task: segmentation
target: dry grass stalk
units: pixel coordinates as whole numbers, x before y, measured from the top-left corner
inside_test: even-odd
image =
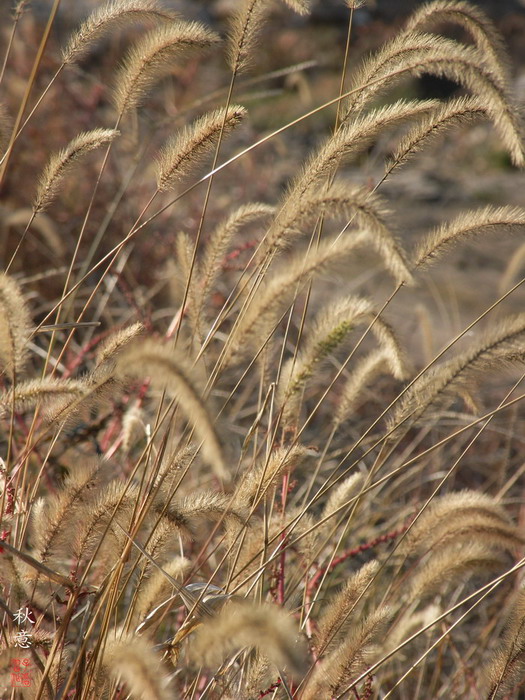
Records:
[[[45,416],[50,417],[71,403],[85,395],[87,388],[85,382],[74,379],[55,379],[49,376],[44,379],[29,379],[23,382],[18,382],[13,396],[12,388],[0,397],[0,409],[4,415],[8,413],[14,404],[16,410],[22,413],[34,410],[37,406],[41,407]]]
[[[322,216],[326,220],[338,217],[344,217],[346,221],[350,220],[352,227],[367,231],[387,253],[391,262],[389,267],[397,279],[411,283],[412,277],[405,259],[405,255],[398,241],[385,223],[388,213],[379,197],[362,187],[357,187],[344,182],[335,182],[329,188],[319,189],[313,186],[305,191],[301,197],[300,206],[291,206],[297,195],[292,194],[265,238],[262,250],[265,254],[275,254],[285,247],[292,245],[296,238],[305,232],[307,226],[312,224]]]
[[[144,332],[144,326],[142,322],[136,322],[122,329],[111,334],[97,350],[96,363],[96,369],[103,366],[114,365],[119,354],[135,339]]]
[[[277,314],[288,301],[292,294],[296,293],[310,279],[337,262],[341,263],[355,248],[368,242],[368,236],[362,232],[348,237],[324,241],[316,249],[300,255],[291,260],[283,272],[274,274],[257,295],[255,299],[243,314],[237,325],[230,334],[227,358],[232,359],[240,355],[244,355],[255,347],[259,347],[267,338],[273,328]]]
[[[318,626],[315,636],[315,642],[318,653],[324,655],[330,653],[344,641],[351,620],[358,618],[358,613],[355,609],[359,601],[379,571],[379,562],[371,561],[352,574],[338,593],[331,596],[330,601],[325,607],[321,616],[318,621]]]
[[[274,207],[266,204],[256,202],[243,205],[231,213],[211,234],[206,246],[202,261],[198,270],[198,280],[195,284],[195,294],[196,314],[198,318],[204,310],[204,307],[213,286],[221,270],[221,263],[233,238],[241,228],[253,222],[270,216],[274,211]]]
[[[218,43],[219,39],[217,35],[203,25],[195,22],[183,22],[177,21],[153,30],[135,44],[129,51],[116,77],[113,97],[118,114],[122,115],[138,107],[151,88],[156,82],[170,73],[173,62],[178,60],[195,51],[200,51],[211,48]]]
[[[405,28],[407,32],[417,31],[430,25],[440,25],[445,23],[456,24],[460,26],[469,33],[483,57],[495,74],[499,76],[502,85],[506,84],[508,77],[507,57],[502,38],[492,21],[480,10],[475,5],[459,0],[438,0],[437,2],[427,3],[415,10],[406,23]]]
[[[169,273],[171,277],[171,283],[173,291],[174,301],[181,306],[178,312],[178,328],[180,331],[181,325],[181,318],[186,312],[190,321],[192,334],[188,344],[193,345],[194,338],[200,338],[201,319],[197,311],[197,303],[195,279],[193,272],[194,264],[193,266],[194,245],[188,234],[183,231],[179,231],[175,244],[177,265],[168,265]],[[186,297],[186,302],[183,309],[182,306]],[[188,281],[192,282],[188,286]]]
[[[116,633],[113,638],[109,637],[104,655],[104,665],[106,670],[114,680],[124,683],[131,697],[140,700],[167,700],[172,697],[167,678],[167,672],[163,670],[160,659],[152,649],[148,640],[135,636]]]
[[[356,363],[349,378],[344,382],[333,417],[334,428],[352,417],[352,412],[362,399],[363,392],[379,374],[389,373],[396,378],[404,378],[400,373],[405,361],[404,355],[397,356],[392,353],[393,346],[386,349],[381,348],[367,354]]]
[[[434,100],[411,101],[399,100],[393,104],[374,109],[365,115],[357,117],[350,122],[345,124],[319,148],[317,152],[309,158],[291,187],[282,209],[276,220],[277,224],[282,216],[285,221],[301,210],[303,199],[306,193],[323,178],[332,175],[342,163],[346,163],[364,151],[385,129],[399,125],[406,121],[421,118],[436,108],[439,103]],[[278,237],[271,230],[268,238]]]
[[[73,537],[68,543],[68,548],[79,568],[84,566],[97,548],[101,548],[97,565],[97,569],[105,574],[115,563],[115,553],[122,551],[122,546],[126,541],[121,529],[115,526],[115,519],[122,527],[127,528],[126,516],[129,516],[138,496],[137,490],[115,481],[111,481],[104,489],[97,489],[90,499],[83,503],[75,514],[78,521]],[[107,525],[111,527],[106,533]]]
[[[383,91],[391,88],[402,78],[409,74],[419,74],[423,71],[447,77],[471,89],[469,83],[477,86],[480,96],[487,84],[501,89],[498,77],[484,68],[482,58],[478,51],[472,47],[467,47],[441,36],[415,31],[401,33],[388,42],[375,54],[364,60],[354,79],[355,88],[346,105],[344,122],[354,113],[362,109]],[[460,69],[464,69],[465,73],[464,77],[460,79]]]
[[[155,500],[155,507],[156,511],[163,514],[175,527],[179,528],[181,533],[193,538],[203,533],[208,521],[225,523],[231,521],[238,525],[245,525],[247,513],[242,504],[232,504],[232,499],[228,495],[210,491],[192,494],[171,502],[171,497],[168,502],[161,496]]]
[[[195,659],[202,660],[209,665],[215,665],[227,656],[246,647],[256,649],[263,654],[280,670],[286,668],[288,673],[299,677],[304,670],[304,648],[298,637],[298,629],[290,615],[275,605],[256,605],[250,602],[232,602],[226,604],[217,616],[206,621],[196,633],[192,646],[192,653]]]
[[[155,570],[144,584],[139,587],[134,609],[134,620],[141,622],[151,613],[152,609],[162,601],[175,594],[175,592],[163,572]],[[178,556],[163,564],[163,568],[166,573],[174,578],[182,580],[191,566],[191,562],[186,558]]]
[[[353,296],[337,300],[331,300],[329,308],[323,308],[314,321],[303,348],[301,352],[284,366],[278,388],[281,395],[281,402],[286,403],[294,394],[300,402],[300,393],[309,379],[317,371],[321,362],[335,350],[355,327],[372,321],[377,315],[373,305],[368,299]],[[380,318],[376,318],[372,330],[382,351],[397,363],[395,375],[399,380],[407,376],[399,343],[391,327]],[[292,410],[292,406],[288,405],[284,412]]]
[[[244,524],[246,513],[243,508],[232,506],[230,497],[226,494],[221,494],[210,491],[206,492],[192,494],[185,497],[180,501],[179,507],[183,517],[190,521],[196,521],[201,518],[205,518],[211,520],[223,520],[225,516],[230,517],[238,521],[239,523]]]
[[[385,640],[384,651],[387,652],[394,649],[415,633],[430,626],[430,630],[434,621],[444,612],[438,603],[434,602],[424,606],[419,610],[414,611],[414,606],[410,607],[403,612],[389,632],[388,638]],[[419,641],[416,636],[414,644],[417,645]],[[428,636],[432,632],[427,632]]]
[[[131,21],[150,21],[173,22],[173,15],[162,8],[156,0],[113,0],[96,9],[70,38],[62,53],[62,59],[65,64],[72,63],[82,58],[90,48],[92,44],[105,34],[111,31],[114,27]]]
[[[286,4],[292,9],[299,14],[304,15],[308,14],[310,10],[310,6],[311,4],[310,0],[284,0],[285,4]]]
[[[176,279],[173,279],[174,294],[176,302],[181,303],[184,297],[184,292],[187,281],[190,277],[190,272],[192,268],[193,246],[191,239],[184,231],[178,232],[176,243],[176,253],[177,267],[170,270],[171,274]],[[190,314],[192,313],[192,308],[195,308],[194,294],[194,285],[191,285],[188,296],[188,302]]]
[[[12,124],[7,111],[6,107],[2,104],[0,104],[0,154],[4,152],[7,148],[9,144],[11,136]]]
[[[150,377],[153,384],[161,388],[165,387],[177,397],[182,409],[192,424],[203,445],[203,456],[219,478],[227,478],[227,470],[220,439],[210,411],[206,405],[199,381],[183,353],[172,350],[168,347],[149,341],[123,352],[117,360],[118,372],[123,376]]]
[[[174,452],[165,454],[156,472],[155,487],[159,486],[159,493],[163,493],[167,497],[172,496],[180,481],[181,475],[191,464],[195,458],[197,449],[196,445],[191,444],[184,448],[178,449]]]
[[[0,368],[7,372],[12,381],[22,373],[27,360],[27,345],[30,336],[31,322],[30,315],[19,285],[13,278],[1,273],[0,278]],[[1,402],[5,405],[5,401]]]
[[[289,6],[294,11],[301,15],[305,15],[310,12],[311,0],[283,0],[285,4]]]
[[[419,246],[413,258],[413,268],[422,269],[437,259],[457,242],[487,233],[491,233],[495,229],[512,232],[517,228],[525,225],[525,210],[517,207],[498,207],[488,206],[480,210],[472,211],[461,214],[452,221],[444,224],[429,233]]]
[[[235,490],[234,503],[252,506],[262,499],[267,494],[268,490],[277,484],[284,474],[288,474],[302,465],[316,454],[314,450],[302,445],[297,444],[290,448],[280,448],[273,451],[264,462],[255,468],[251,467],[244,472]]]
[[[523,359],[523,338],[525,331],[525,315],[521,314],[513,318],[507,319],[485,334],[471,349],[427,372],[414,382],[394,409],[388,423],[392,428],[403,426],[404,430],[420,420],[430,407],[437,408],[449,399],[452,393],[467,382],[475,372],[486,371]]]
[[[485,697],[491,700],[502,700],[507,697],[521,684],[525,667],[525,591],[521,588],[511,602],[510,609],[504,632],[500,644],[493,653],[484,668],[483,674]]]
[[[484,545],[489,547],[491,534],[499,547],[511,551],[518,547],[521,539],[518,531],[512,524],[503,508],[489,496],[471,491],[463,491],[436,498],[411,527],[402,546],[403,552],[411,555],[424,553],[433,548],[456,543],[461,539],[468,543],[477,528],[479,533],[484,532]]]
[[[173,548],[179,544],[178,534],[173,525],[167,517],[163,517],[160,519],[155,519],[154,528],[148,540],[148,544],[145,548],[149,556],[142,564],[140,577],[149,579],[155,571],[160,571],[154,565],[151,560],[153,560],[157,563],[170,562],[173,558]]]
[[[56,558],[59,562],[68,546],[68,542],[71,534],[66,524],[74,522],[80,507],[86,500],[97,484],[97,477],[102,467],[102,462],[96,462],[91,465],[84,465],[73,475],[69,478],[62,490],[53,498],[44,503],[43,499],[36,503],[32,512],[32,526],[35,549],[41,562],[46,563]]]
[[[139,439],[146,435],[145,413],[138,402],[133,402],[125,412],[122,421],[122,447],[125,452],[129,452]]]
[[[336,696],[354,679],[367,668],[373,654],[373,644],[378,642],[392,612],[390,608],[384,606],[377,609],[355,624],[348,632],[346,639],[320,663],[316,667],[302,694],[302,700],[311,700],[315,698]]]
[[[278,389],[279,403],[284,404],[295,394],[299,403],[301,399],[299,395],[316,370],[320,369],[322,362],[334,352],[344,341],[346,337],[359,321],[361,315],[365,315],[369,310],[367,300],[355,298],[341,299],[328,309],[323,308],[316,318],[302,350],[296,358],[292,358],[285,364],[281,373]],[[289,404],[284,411],[290,410]]]
[[[250,68],[255,60],[254,55],[259,32],[264,21],[271,9],[271,0],[241,0],[232,15],[227,46],[228,63],[234,75]],[[300,15],[308,14],[310,7],[310,0],[283,0],[287,5]]]
[[[29,380],[19,383],[14,394],[15,409],[24,412],[33,410],[38,406],[41,415],[48,424],[55,423],[65,424],[78,418],[81,411],[85,412],[111,399],[115,391],[122,388],[121,382],[113,376],[112,368],[102,366],[80,380],[66,379],[60,379],[49,377],[43,379]],[[13,392],[11,390],[0,397],[0,412],[6,413],[13,399]]]
[[[515,165],[522,166],[525,161],[520,133],[520,124],[515,112],[510,105],[510,101],[496,74],[484,65],[482,57],[475,48],[460,45],[456,42],[433,35],[427,35],[415,32],[403,34],[393,40],[373,58],[366,62],[356,77],[355,84],[362,87],[352,97],[347,106],[345,121],[358,112],[371,100],[387,87],[391,89],[400,78],[408,74],[419,75],[424,72],[448,78],[464,86],[487,105],[487,110],[493,120],[498,126],[498,131],[505,134],[505,141],[511,145],[511,156]]]
[[[337,114],[337,128],[295,172],[270,224],[260,231],[260,222],[275,211],[269,204],[235,202],[274,195],[267,179],[269,157],[278,177],[292,167],[295,156],[279,167],[284,149],[306,141],[302,127],[323,125],[322,111],[312,110],[292,138],[293,119],[218,167],[222,175],[190,180],[188,187],[143,220],[145,192],[174,189],[244,116],[244,109],[232,104],[239,72],[248,68],[270,1],[243,0],[236,5],[228,48],[231,76],[217,82],[218,66],[205,66],[206,94],[195,95],[197,62],[178,63],[187,53],[217,45],[218,36],[200,24],[179,22],[153,0],[117,0],[96,10],[71,38],[58,71],[29,114],[27,110],[45,45],[53,50],[49,22],[18,114],[17,147],[4,162],[2,181],[8,199],[0,221],[6,254],[14,228],[27,225],[12,262],[28,299],[35,299],[36,333],[17,282],[0,278],[1,362],[4,368],[0,415],[8,456],[0,465],[0,606],[7,633],[0,635],[0,674],[14,649],[13,611],[28,605],[38,618],[33,637],[34,697],[190,697],[223,698],[288,697],[308,699],[392,696],[402,681],[403,697],[459,695],[484,688],[489,698],[515,694],[524,677],[521,597],[495,654],[496,612],[516,579],[510,564],[525,541],[511,516],[520,504],[520,411],[516,398],[510,419],[498,408],[473,442],[454,424],[451,438],[438,443],[434,426],[402,433],[448,406],[450,394],[471,395],[470,378],[524,358],[525,314],[488,328],[468,350],[452,357],[452,342],[441,366],[426,371],[399,397],[385,436],[380,403],[408,372],[396,335],[377,313],[383,290],[372,271],[349,281],[309,285],[315,275],[344,266],[357,249],[373,246],[398,286],[384,304],[392,318],[409,315],[411,303],[399,289],[454,243],[494,230],[517,231],[525,222],[523,209],[492,206],[465,214],[431,232],[410,261],[392,231],[393,215],[379,191],[392,172],[444,130],[486,116],[516,165],[524,162],[519,117],[512,104],[505,55],[496,31],[481,11],[460,0],[442,0],[418,7],[404,31],[355,71],[347,100]],[[33,131],[51,86],[65,65],[81,59],[104,33],[136,19],[160,25],[133,46],[117,77],[116,103],[120,118],[139,105],[156,80],[177,70],[177,81],[163,94],[169,114],[159,116],[160,98],[140,123],[140,148],[127,139],[120,149],[107,148],[109,178],[98,184],[76,244],[63,233],[76,228],[77,202],[55,221],[35,216],[50,205],[74,162],[97,145],[110,144],[117,132],[101,129],[81,134],[49,163],[31,211],[12,164],[20,152],[23,177]],[[401,100],[381,107],[375,100],[405,77],[424,74],[449,77],[473,95],[450,100]],[[450,615],[483,576],[504,570],[488,607],[449,626]],[[318,78],[302,74],[304,63],[244,82],[243,89],[268,81],[298,79],[300,96],[279,96],[294,109]],[[10,81],[19,58],[17,16],[1,71],[10,112],[18,93]],[[321,368],[359,324],[374,338],[359,338],[333,380]],[[353,54],[352,12],[361,3],[348,0],[348,41],[339,83],[343,95]],[[106,109],[96,90],[85,100],[74,82],[63,103]],[[164,132],[176,111],[178,121],[201,110],[212,110],[166,141]],[[471,45],[421,31],[444,23],[456,25]],[[453,491],[475,480],[477,492],[433,493],[444,463],[455,465],[441,482]],[[155,266],[167,260],[172,295],[155,282]],[[384,176],[373,182],[375,155],[390,152]],[[169,342],[143,340],[138,316]],[[174,668],[169,685],[155,649],[160,647]],[[256,117],[268,118],[267,93],[257,93]],[[167,142],[157,162],[157,190],[149,152]],[[376,479],[383,456],[393,460],[393,472]],[[34,350],[32,380],[18,381],[29,363],[27,349]],[[12,136],[0,107],[0,144]],[[254,231],[253,242],[235,238],[245,225]],[[485,678],[474,678],[483,659],[490,659]],[[303,14],[308,0],[284,0]],[[354,168],[346,182],[337,172],[348,163]],[[309,648],[300,641],[299,618],[310,641]],[[94,57],[103,71],[112,52]],[[517,252],[508,273],[517,274],[521,252]],[[415,503],[426,503],[408,527]],[[200,183],[209,181],[202,210]],[[83,232],[96,234],[88,251]],[[85,82],[76,70],[62,76]],[[241,165],[241,178],[234,182],[233,169]],[[485,387],[483,399],[499,398]],[[124,387],[122,377],[141,379]],[[355,289],[365,276],[368,290]],[[98,407],[109,398],[111,411]]]
[[[253,60],[253,55],[259,29],[269,10],[269,0],[242,0],[232,17],[227,46],[228,63],[234,75],[250,67]]]
[[[489,107],[478,98],[461,97],[447,102],[425,117],[403,137],[386,165],[387,172],[391,172],[395,168],[405,163],[409,157],[425,146],[429,138],[437,137],[442,131],[448,128],[461,125],[479,116],[485,116],[490,117]],[[515,143],[510,143],[509,150],[513,149]],[[506,131],[501,134],[505,142]]]
[[[360,490],[363,484],[364,477],[361,473],[357,472],[340,482],[337,486],[330,489],[330,493],[322,511],[321,520],[331,516],[342,506],[353,498]],[[333,525],[331,521],[329,520],[321,526],[320,533],[325,534],[330,530]]]
[[[525,257],[525,244],[521,244],[516,250],[507,263],[506,269],[500,280],[498,287],[498,291],[501,296],[520,278],[518,276],[523,268]]]
[[[247,113],[243,107],[236,105],[230,105],[227,110],[218,110],[205,114],[190,126],[186,127],[168,142],[157,157],[157,188],[162,191],[173,189],[180,180],[187,175],[212,148],[222,134],[227,133],[239,123]]]
[[[51,157],[41,177],[33,206],[34,214],[44,211],[51,203],[56,196],[65,177],[70,171],[73,165],[86,154],[104,144],[109,143],[120,133],[113,129],[95,129],[95,130],[79,134],[63,149]]]
[[[56,254],[58,258],[65,257],[67,248],[64,241],[60,234],[57,226],[53,219],[45,213],[41,212],[32,222],[31,227],[32,232],[38,232],[49,247],[51,251]],[[33,209],[26,207],[10,212],[3,217],[3,223],[7,229],[15,229],[21,226],[25,227],[28,221],[34,217]]]
[[[458,583],[466,583],[468,579],[476,575],[488,578],[491,574],[503,570],[509,559],[500,552],[494,542],[471,539],[460,544],[454,541],[439,551],[435,552],[419,566],[417,570],[410,578],[410,589],[407,593],[407,599],[411,601],[420,600],[433,596],[446,594],[449,587]],[[476,531],[472,527],[471,536],[475,537]],[[483,533],[480,528],[477,534]]]

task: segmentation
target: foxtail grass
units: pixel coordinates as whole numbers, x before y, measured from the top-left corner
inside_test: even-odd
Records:
[[[410,236],[404,223],[413,199],[391,196],[402,170],[421,176],[420,152],[437,167],[450,149],[467,158],[453,167],[473,182],[481,157],[466,137],[475,126],[489,148],[505,153],[507,183],[525,163],[520,115],[514,104],[510,62],[498,30],[479,8],[461,0],[437,0],[421,6],[357,66],[354,22],[361,2],[347,2],[346,47],[331,95],[318,85],[311,61],[274,70],[281,51],[304,32],[316,38],[307,0],[242,0],[233,8],[224,31],[175,15],[156,0],[116,0],[98,5],[60,47],[52,30],[59,3],[54,3],[29,82],[20,90],[17,75],[30,10],[19,3],[6,44],[0,79],[6,95],[0,106],[0,146],[6,199],[0,217],[4,270],[0,279],[0,617],[0,696],[17,697],[15,661],[29,668],[28,698],[278,699],[461,697],[518,698],[525,679],[523,652],[523,535],[521,531],[525,318],[519,307],[523,245],[514,242],[525,226],[525,209],[501,199],[441,215]],[[451,79],[463,92],[448,99],[416,99],[415,80],[427,74]],[[492,260],[482,290],[472,259]],[[449,260],[462,253],[470,258],[463,271]],[[273,54],[268,74],[259,68],[264,52]],[[288,90],[291,75],[303,85],[299,93]],[[461,273],[462,286],[446,297]],[[273,35],[298,13],[284,34]]]

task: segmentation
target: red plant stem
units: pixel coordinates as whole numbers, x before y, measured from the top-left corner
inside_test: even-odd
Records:
[[[246,250],[251,249],[259,245],[259,240],[252,240],[246,242],[235,249],[229,253],[225,256],[224,261],[229,261],[237,258],[242,252]]]
[[[121,417],[120,415],[116,415],[111,422],[106,431],[101,441],[100,446],[102,453],[105,453],[109,446],[111,440],[115,434],[119,429],[122,423]]]
[[[137,316],[143,323],[148,332],[153,332],[153,326],[150,313],[146,313],[139,303],[136,300],[132,290],[127,282],[124,278],[122,273],[120,273],[117,280],[117,285],[120,290],[128,302],[136,312]]]
[[[361,695],[361,700],[369,700],[372,696],[372,691],[373,677],[372,675],[368,675],[364,683],[363,692],[362,697]]]
[[[73,373],[82,363],[86,355],[113,331],[110,329],[95,336],[87,343],[83,346],[80,349],[75,355],[71,362],[67,363],[66,370],[61,378],[65,379],[70,377]]]
[[[380,544],[396,539],[408,529],[409,523],[397,529],[385,534],[345,552],[338,557],[334,558],[330,565],[326,567],[319,567],[314,575],[310,580],[307,586],[307,591],[309,596],[315,590],[321,579],[327,571],[332,571],[338,565],[346,560],[375,547]]]
[[[6,481],[5,487],[6,491],[6,500],[5,515],[11,515],[14,513],[15,495],[14,489],[11,483]]]
[[[286,557],[285,540],[287,536],[286,531],[283,531],[280,538],[281,540],[282,547],[279,560],[279,567],[277,573],[277,597],[279,605],[284,605],[285,595],[285,571]],[[283,520],[284,522],[289,483],[289,474],[285,473],[283,477],[281,497]]]
[[[259,245],[259,241],[255,240],[251,240],[246,242],[235,249],[226,255],[223,259],[221,266],[221,270],[226,270],[237,269],[237,266],[229,265],[230,261],[234,260],[240,257],[241,253],[245,251],[253,248]]]
[[[279,688],[282,682],[280,678],[277,681],[270,686],[266,690],[262,691],[259,692],[258,698],[260,699],[268,695],[274,691],[278,688]]]

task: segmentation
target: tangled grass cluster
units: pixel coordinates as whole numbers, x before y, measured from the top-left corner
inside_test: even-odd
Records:
[[[99,5],[63,45],[61,56],[46,53],[59,3],[55,1],[26,83],[13,85],[13,63],[20,58],[19,36],[32,12],[20,1],[5,39],[1,77],[6,97],[0,108],[1,178],[7,193],[16,190],[24,202],[2,211],[4,270],[0,278],[1,439],[0,496],[0,683],[2,698],[114,698],[180,699],[517,698],[525,680],[523,533],[516,523],[523,500],[521,369],[525,346],[525,314],[507,315],[504,302],[521,289],[515,281],[419,370],[388,311],[401,295],[406,315],[413,313],[420,280],[452,247],[490,235],[523,231],[525,209],[492,205],[468,211],[421,235],[416,250],[406,250],[393,231],[393,218],[381,186],[442,131],[484,120],[490,123],[515,167],[523,167],[525,156],[504,48],[494,26],[476,7],[460,0],[439,0],[419,7],[399,34],[353,68],[350,39],[356,3],[348,2],[348,52],[341,56],[340,91],[327,102],[259,137],[239,96],[267,78],[244,78],[247,69],[257,69],[258,37],[275,10],[268,0],[239,0],[225,38],[197,21],[185,21],[154,0],[117,0]],[[276,201],[247,201],[268,167],[252,159],[264,146],[332,107],[333,123]],[[462,88],[452,99],[387,99],[399,82],[425,74],[446,77]],[[391,143],[382,175],[375,183],[346,177],[349,164],[360,165],[385,132]],[[346,283],[352,270],[381,266],[391,288],[382,302]],[[96,52],[102,40],[119,65],[101,89]],[[73,100],[81,104],[84,124],[64,146],[64,134],[78,123],[62,113]],[[101,103],[105,127],[89,123],[88,85]],[[229,85],[214,84],[223,51],[229,65]],[[287,0],[280,12],[308,13],[308,0]],[[22,688],[12,667],[26,661],[28,681]],[[504,370],[505,391],[483,389]],[[449,39],[439,30],[453,24],[462,39]],[[51,129],[61,114],[68,129]],[[298,65],[279,75],[300,73]]]

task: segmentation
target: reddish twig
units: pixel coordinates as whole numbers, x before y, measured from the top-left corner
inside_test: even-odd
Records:
[[[233,260],[237,259],[241,254],[243,252],[247,250],[252,249],[258,245],[259,245],[259,241],[253,240],[245,243],[239,246],[225,256],[221,265],[222,269],[228,269],[228,263]]]
[[[308,584],[308,593],[310,594],[317,586],[321,579],[327,571],[331,572],[336,566],[350,558],[354,557],[375,547],[380,544],[395,540],[409,528],[409,523],[397,529],[373,539],[354,548],[345,552],[338,557],[334,558],[332,562],[327,566],[318,568],[316,572]]]
[[[89,342],[85,343],[66,366],[66,370],[62,376],[63,379],[69,378],[82,363],[87,354],[91,352],[95,347],[111,333],[113,332],[113,329],[109,329],[93,337]]]
[[[369,700],[372,695],[372,689],[373,677],[372,675],[368,675],[365,680],[363,686],[363,691],[361,695],[358,694],[357,689],[353,688],[356,700]]]
[[[150,310],[145,311],[135,298],[133,291],[121,273],[118,277],[117,282],[117,286],[124,296],[125,298],[135,311],[138,317],[150,333],[154,331]]]
[[[268,695],[274,691],[278,688],[279,688],[282,682],[280,678],[277,681],[270,686],[266,690],[262,691],[259,692],[258,698],[262,698]]]

